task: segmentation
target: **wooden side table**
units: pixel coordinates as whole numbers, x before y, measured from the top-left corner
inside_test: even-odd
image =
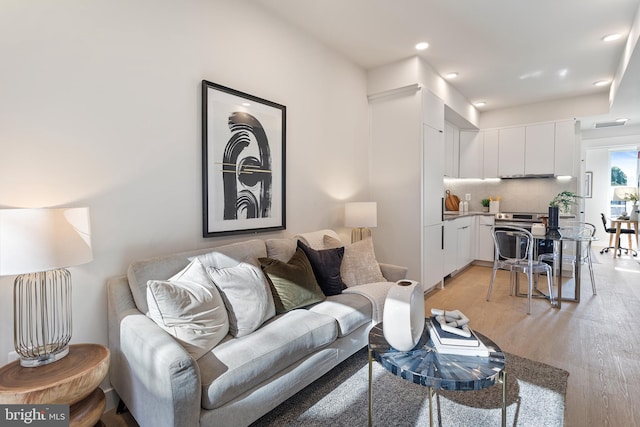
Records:
[[[43,366],[26,368],[19,365],[19,361],[15,361],[0,368],[0,404],[70,404],[70,426],[79,427],[101,425],[100,418],[104,411],[106,404],[104,392],[98,387],[108,372],[110,352],[106,347],[96,344],[79,344],[69,346],[69,355],[57,361]]]

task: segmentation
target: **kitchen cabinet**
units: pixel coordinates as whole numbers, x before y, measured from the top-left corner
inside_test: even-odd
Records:
[[[462,178],[481,178],[483,175],[483,133],[478,131],[472,131],[460,130],[460,154],[459,177]]]
[[[543,124],[529,125],[525,127],[525,152],[524,175],[550,175],[554,173],[555,141],[555,123],[545,123]]]
[[[425,292],[431,289],[437,284],[441,284],[444,276],[443,269],[443,247],[444,249],[443,238],[444,228],[442,223],[423,227],[423,241],[433,243],[424,245],[422,269],[422,279],[423,289]]]
[[[498,154],[499,152],[499,131],[496,129],[482,131],[483,137],[483,173],[482,178],[498,178],[499,176],[498,170],[499,158]]]
[[[472,262],[475,256],[475,236],[474,231],[475,216],[467,216],[445,221],[444,228],[444,259],[443,261],[444,275],[454,274]]]
[[[445,138],[445,164],[444,177],[455,178],[459,177],[459,146],[460,132],[458,128],[447,122],[445,122],[445,130],[444,134]]]
[[[475,217],[477,221],[476,228],[476,252],[475,259],[481,261],[494,262],[494,244],[491,229],[495,223],[495,217],[487,215],[479,215]]]
[[[425,292],[442,282],[442,213],[444,189],[443,183],[445,146],[444,133],[444,102],[418,85],[412,85],[369,97],[371,132],[370,176],[371,200],[378,202],[378,224],[386,224],[374,230],[374,241],[377,258],[393,264],[408,266],[407,278],[421,282]]]
[[[499,176],[512,176],[523,175],[525,169],[524,165],[525,159],[525,126],[499,129],[499,146],[498,155],[499,161],[498,168]]]
[[[575,120],[560,121],[555,123],[555,144],[554,151],[555,155],[554,172],[555,176],[576,176],[576,162],[573,160],[579,157],[576,153],[576,124]]]

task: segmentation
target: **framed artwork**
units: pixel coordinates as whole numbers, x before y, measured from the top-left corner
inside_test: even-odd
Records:
[[[589,171],[585,172],[584,193],[584,197],[587,198],[592,198],[593,176],[593,172]]]
[[[286,228],[285,197],[286,106],[207,81],[202,80],[202,160],[203,182],[203,237],[282,230]]]

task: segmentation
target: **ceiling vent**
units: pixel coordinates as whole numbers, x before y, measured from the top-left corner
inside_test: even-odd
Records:
[[[595,129],[601,128],[616,127],[625,125],[626,121],[611,121],[609,122],[600,122],[595,124],[594,127]]]

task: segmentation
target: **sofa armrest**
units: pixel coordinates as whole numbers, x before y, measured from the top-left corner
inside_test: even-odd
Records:
[[[399,280],[405,279],[407,274],[408,268],[406,267],[383,263],[378,263],[384,278],[391,282],[395,282]]]
[[[126,277],[119,277],[108,281],[107,286],[108,295],[109,345],[111,353],[110,381],[116,391],[141,426],[199,426],[201,407],[201,383],[198,365],[176,340],[158,326],[153,321],[136,309]]]

